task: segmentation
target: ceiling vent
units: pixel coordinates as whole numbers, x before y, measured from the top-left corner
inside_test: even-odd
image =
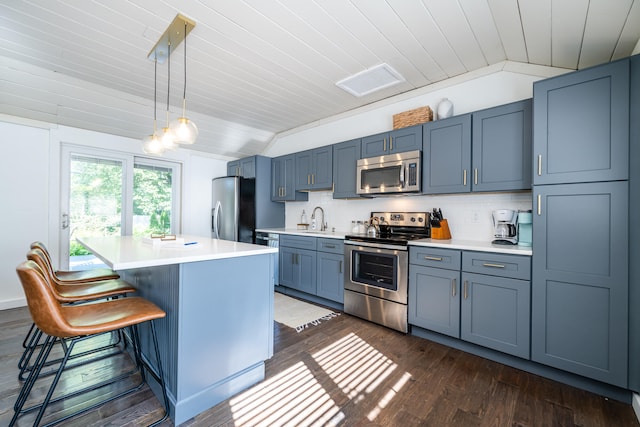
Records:
[[[357,97],[361,97],[377,91],[405,81],[405,79],[396,71],[387,64],[383,63],[342,80],[336,83],[337,86]]]

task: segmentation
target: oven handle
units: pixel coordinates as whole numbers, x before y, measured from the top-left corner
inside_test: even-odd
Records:
[[[355,246],[363,248],[374,248],[385,249],[395,251],[407,251],[407,246],[395,245],[379,243],[369,242],[361,242],[349,240],[345,240],[344,243],[346,245]]]

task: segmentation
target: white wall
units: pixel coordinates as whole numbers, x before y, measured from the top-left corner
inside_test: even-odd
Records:
[[[25,259],[30,243],[35,240],[42,240],[53,254],[54,262],[58,260],[60,204],[60,148],[62,143],[67,143],[145,156],[139,140],[79,129],[30,121],[8,116],[0,116],[0,134],[2,138],[2,148],[5,160],[0,172],[0,197],[3,201],[0,217],[3,225],[3,241],[0,251],[0,310],[25,305],[24,295],[15,271],[16,266]],[[209,215],[211,202],[210,183],[212,178],[226,174],[226,160],[220,160],[193,150],[178,149],[177,151],[164,154],[163,159],[179,162],[183,164],[182,195],[182,233],[209,236]]]
[[[454,114],[462,114],[532,97],[533,91],[533,82],[569,71],[523,64],[503,63],[454,78],[344,114],[331,120],[326,120],[280,135],[264,153],[269,156],[276,156],[348,140],[393,129],[393,114],[427,105],[435,112],[441,99],[446,97],[454,103]],[[286,227],[295,229],[304,208],[310,221],[311,212],[316,205],[324,208],[330,228],[335,227],[337,231],[350,231],[352,220],[367,220],[371,211],[429,211],[433,208],[441,208],[448,221],[454,238],[466,240],[490,240],[492,235],[491,211],[497,209],[510,209],[521,210],[532,209],[531,192],[476,194],[433,196],[385,197],[372,199],[354,200],[333,200],[330,192],[311,192],[308,202],[286,202]]]

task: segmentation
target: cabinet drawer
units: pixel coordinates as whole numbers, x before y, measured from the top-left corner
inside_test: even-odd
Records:
[[[529,280],[531,276],[531,259],[527,256],[497,254],[488,252],[472,252],[464,251],[462,255],[462,270],[466,272],[470,272],[525,280]]]
[[[344,254],[344,241],[342,240],[330,238],[317,238],[317,250],[319,251],[332,253],[339,254]]]
[[[448,249],[443,249],[427,247],[418,247],[412,246],[410,249],[410,264],[414,264],[423,266],[448,269],[455,270],[459,270],[461,265],[461,251]]]
[[[316,250],[317,248],[317,238],[313,237],[309,237],[293,235],[280,234],[280,246],[290,247],[303,249]]]

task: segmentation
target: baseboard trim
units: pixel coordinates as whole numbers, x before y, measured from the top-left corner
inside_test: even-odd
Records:
[[[632,397],[632,406],[636,416],[639,422],[640,422],[640,394],[638,394],[634,393]]]
[[[12,309],[14,308],[23,307],[27,305],[26,299],[24,298],[19,298],[19,299],[0,301],[0,311],[3,310]]]

